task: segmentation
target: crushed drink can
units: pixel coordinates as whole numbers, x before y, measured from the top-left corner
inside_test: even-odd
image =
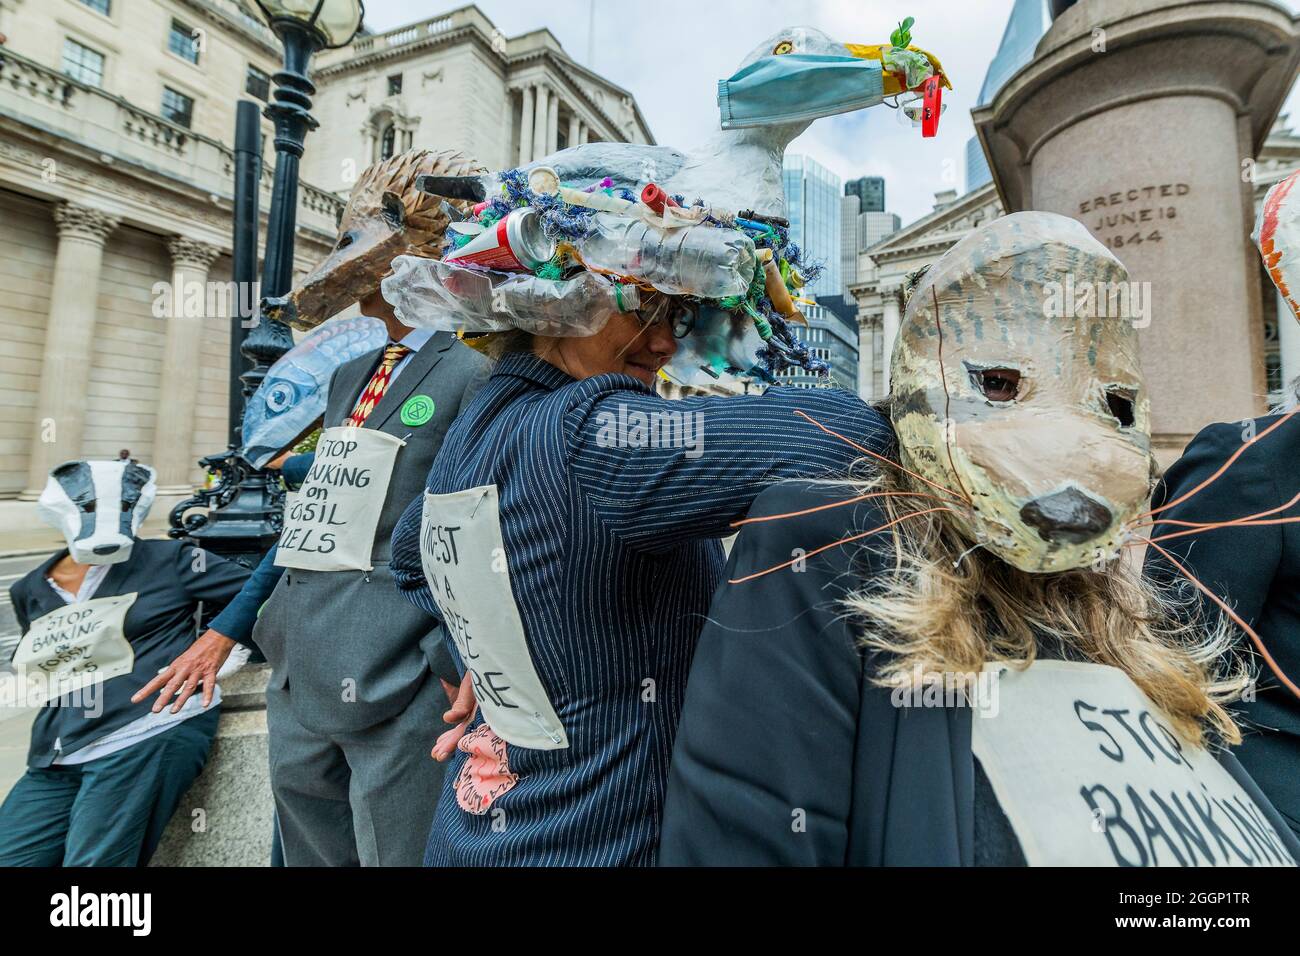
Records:
[[[513,211],[460,248],[445,261],[477,265],[495,270],[531,272],[554,257],[557,243],[545,235],[542,229],[540,215],[534,207],[524,207]]]

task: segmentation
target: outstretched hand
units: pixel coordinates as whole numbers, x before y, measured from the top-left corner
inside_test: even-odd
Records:
[[[217,685],[216,676],[237,642],[210,628],[167,667],[132,697],[132,703],[139,703],[156,691],[159,695],[152,708],[153,713],[160,713],[172,698],[177,696],[170,713],[177,713],[202,684],[203,690],[203,708],[210,706]]]

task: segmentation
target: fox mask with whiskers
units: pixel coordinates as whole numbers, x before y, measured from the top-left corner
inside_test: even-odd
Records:
[[[1124,540],[1125,526],[1141,512],[1151,489],[1153,471],[1148,401],[1138,361],[1137,336],[1132,320],[1114,313],[1130,278],[1122,264],[1075,220],[1053,214],[1029,211],[994,220],[957,244],[927,272],[911,295],[892,355],[892,414],[904,466],[929,481],[958,493],[969,507],[955,509],[949,518],[975,542],[1024,572],[1053,572],[1093,565],[1114,558]]]

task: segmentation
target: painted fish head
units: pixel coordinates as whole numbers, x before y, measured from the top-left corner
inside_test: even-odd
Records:
[[[279,359],[268,371],[260,386],[247,403],[243,420],[241,457],[257,468],[263,467],[313,426],[325,411],[329,381],[335,369],[345,363],[381,347],[387,340],[387,332],[381,320],[360,316],[327,322]]]

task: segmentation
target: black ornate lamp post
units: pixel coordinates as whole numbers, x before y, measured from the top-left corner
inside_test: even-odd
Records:
[[[268,23],[284,45],[284,69],[274,75],[275,95],[263,114],[274,122],[276,159],[261,285],[263,297],[282,296],[291,290],[300,160],[307,133],[319,126],[309,110],[315,89],[307,74],[310,58],[317,50],[341,47],[350,42],[359,29],[364,10],[361,0],[255,0]],[[172,537],[190,536],[212,550],[251,563],[275,541],[281,529],[282,494],[274,474],[255,470],[232,449],[199,462],[218,476],[213,486],[178,504],[170,514]],[[290,328],[260,312],[239,350],[252,365],[241,377],[245,401],[257,389],[270,366],[293,345]]]

